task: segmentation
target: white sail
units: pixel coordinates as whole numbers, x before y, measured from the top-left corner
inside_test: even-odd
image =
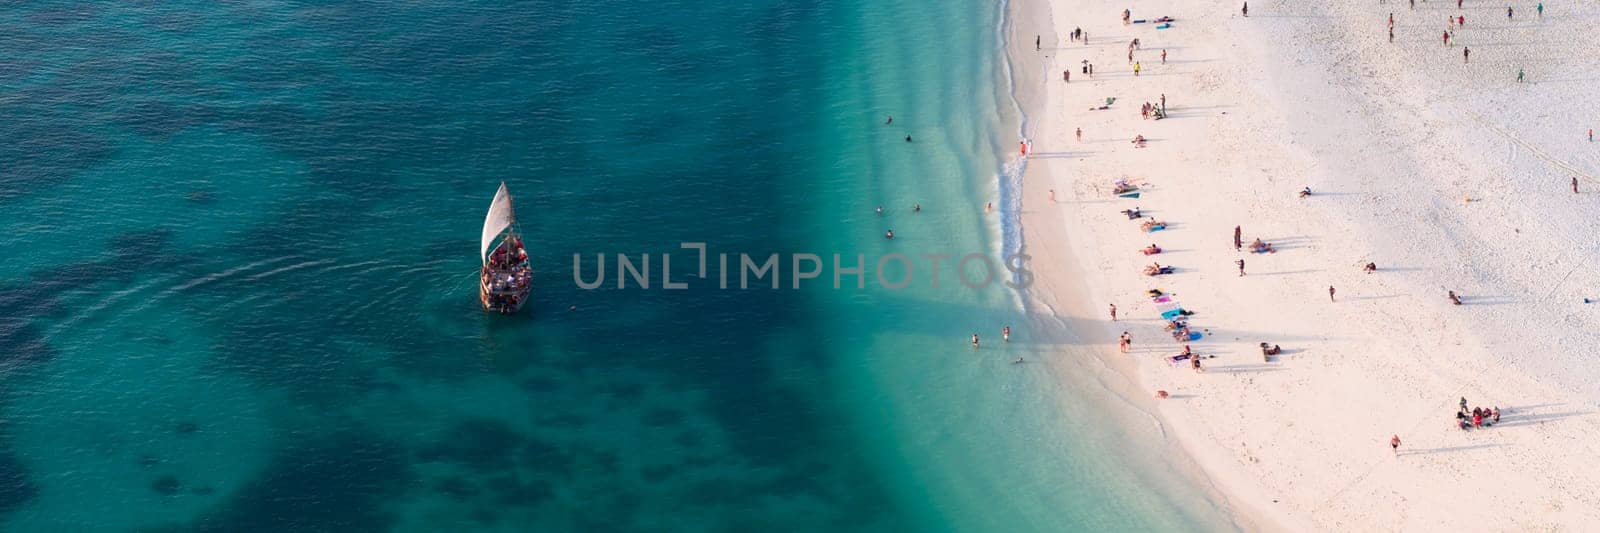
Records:
[[[480,254],[484,262],[487,263],[487,254],[493,242],[499,234],[511,226],[514,220],[511,198],[504,182],[502,182],[487,214],[483,228]]]

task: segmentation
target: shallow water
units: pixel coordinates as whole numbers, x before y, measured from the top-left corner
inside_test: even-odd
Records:
[[[94,6],[42,1],[1,14],[0,161],[0,351],[0,508],[7,530],[541,530],[1016,530],[1206,528],[1220,523],[1215,511],[1143,486],[1138,456],[1119,451],[1120,430],[1078,419],[1070,396],[1101,394],[1006,361],[1051,349],[1019,329],[1015,343],[973,352],[963,340],[976,325],[1023,324],[1014,290],[916,282],[905,290],[823,288],[831,271],[804,290],[724,290],[682,274],[697,258],[679,242],[707,242],[712,252],[855,254],[994,252],[1002,230],[984,219],[1017,117],[1006,117],[995,6],[950,2],[819,3],[761,0],[738,3],[345,3],[323,6],[146,2]],[[499,180],[510,184],[538,273],[534,303],[519,317],[486,316],[475,305],[473,252],[484,212]],[[685,290],[579,289],[571,279],[572,255],[670,253]]]

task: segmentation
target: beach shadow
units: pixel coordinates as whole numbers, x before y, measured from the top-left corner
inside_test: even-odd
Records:
[[[1404,295],[1396,294],[1391,295],[1373,296],[1358,296],[1345,298],[1349,301],[1378,300],[1397,298]]]
[[[1205,369],[1209,372],[1224,372],[1232,374],[1281,371],[1283,368],[1272,364],[1264,363],[1251,363],[1247,364],[1239,364],[1223,366],[1212,366]]]
[[[1476,444],[1424,449],[1409,450],[1398,453],[1399,456],[1420,455],[1439,453],[1444,453],[1477,449],[1502,447],[1501,443],[1484,443],[1480,444]]]
[[[1508,296],[1500,296],[1481,296],[1461,297],[1462,305],[1498,305],[1514,303],[1518,300]]]
[[[1095,152],[1083,151],[1081,152],[1035,152],[1026,156],[1030,159],[1057,159],[1066,158],[1083,157],[1094,153]]]
[[[1511,419],[1506,418],[1504,410],[1502,410],[1502,421],[1487,429],[1533,425],[1574,417],[1590,415],[1595,411],[1567,411],[1542,414],[1518,415]]]
[[[1247,273],[1247,277],[1276,276],[1302,274],[1321,272],[1321,269],[1308,269],[1306,270],[1285,271],[1261,273]]]
[[[1420,271],[1429,270],[1421,267],[1386,267],[1380,266],[1375,273],[1394,272],[1401,272]]]

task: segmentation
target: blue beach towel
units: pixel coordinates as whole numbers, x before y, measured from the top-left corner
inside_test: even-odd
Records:
[[[1190,341],[1196,341],[1200,340],[1203,336],[1203,334],[1199,332],[1195,332],[1191,331],[1189,338]]]
[[[1161,313],[1161,317],[1165,320],[1171,320],[1181,315],[1182,313],[1182,308],[1172,309],[1172,310]]]
[[[1171,23],[1166,23],[1156,26],[1156,29],[1160,30],[1165,29],[1167,29],[1171,27]]]

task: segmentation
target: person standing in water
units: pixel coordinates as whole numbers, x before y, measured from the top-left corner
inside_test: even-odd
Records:
[[[971,339],[972,346],[975,348],[978,348],[980,344],[979,337],[977,333],[973,333]]]
[[[904,138],[905,142],[913,142],[913,137],[909,134]]]
[[[884,124],[887,125],[892,124],[893,118],[892,116],[887,116]]]

